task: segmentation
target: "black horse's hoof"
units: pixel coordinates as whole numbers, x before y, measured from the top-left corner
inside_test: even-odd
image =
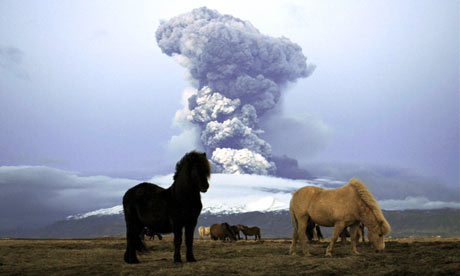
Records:
[[[196,262],[197,261],[193,256],[191,257],[187,257],[187,262]]]
[[[174,262],[177,263],[182,263],[182,259],[181,259],[180,255],[178,256],[174,256]]]
[[[130,256],[127,252],[126,252],[124,256],[124,261],[129,264],[138,264],[139,262],[137,258],[137,257]]]
[[[138,264],[139,263],[138,259],[127,259],[129,260],[125,259],[125,262],[129,264]]]

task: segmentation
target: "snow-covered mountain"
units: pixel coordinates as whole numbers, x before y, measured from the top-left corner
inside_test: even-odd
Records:
[[[297,180],[287,179],[269,176],[251,175],[229,174],[213,174],[210,183],[210,187],[207,193],[202,194],[203,209],[202,214],[235,214],[251,212],[268,212],[288,210],[292,192],[304,186],[308,185],[329,188],[341,187],[345,182],[327,178],[318,178],[310,180]],[[410,197],[400,200],[379,200],[380,207],[385,210],[427,209],[448,208],[460,208],[459,204],[455,202],[430,201],[422,197]],[[117,205],[112,207],[100,209],[85,213],[68,216],[68,220],[85,218],[95,216],[122,215],[123,211],[122,205]],[[153,177],[149,182],[155,183],[166,188],[171,184],[172,175]]]
[[[201,213],[220,214],[226,214],[252,212],[254,211],[265,212],[284,210],[288,210],[292,192],[304,186],[310,185],[322,187],[335,187],[343,185],[344,182],[321,178],[310,180],[297,180],[287,179],[269,176],[230,174],[213,174],[210,183],[210,187],[207,193],[202,194],[203,209]],[[121,204],[113,207],[101,209],[85,213],[68,216],[67,219],[80,219],[92,216],[116,215],[124,212]],[[172,175],[153,177],[149,182],[155,183],[166,188],[170,185],[171,181]]]

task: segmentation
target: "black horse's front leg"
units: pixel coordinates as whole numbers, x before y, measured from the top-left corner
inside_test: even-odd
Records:
[[[175,246],[174,253],[174,262],[178,262],[179,264],[181,261],[182,263],[180,250],[182,242],[182,224],[176,224],[174,227],[174,248]]]
[[[196,259],[194,258],[193,251],[193,238],[194,232],[197,222],[195,221],[185,226],[185,232],[186,252],[186,256],[187,262],[196,262]]]

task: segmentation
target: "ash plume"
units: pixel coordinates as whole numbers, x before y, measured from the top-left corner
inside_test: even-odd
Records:
[[[156,32],[156,40],[163,53],[174,58],[183,66],[187,68],[190,82],[196,89],[188,97],[186,106],[176,114],[176,120],[183,120],[182,124],[200,130],[188,133],[199,133],[198,139],[204,149],[210,155],[214,171],[228,173],[275,174],[276,168],[270,144],[259,136],[265,131],[260,128],[260,123],[268,112],[274,109],[279,102],[283,88],[286,84],[308,76],[313,72],[315,66],[307,66],[306,59],[300,46],[283,37],[275,38],[260,33],[252,24],[229,15],[223,15],[214,10],[203,7],[162,22]]]

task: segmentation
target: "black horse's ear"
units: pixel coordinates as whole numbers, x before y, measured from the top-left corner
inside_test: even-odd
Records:
[[[206,152],[205,153],[204,151],[203,156],[206,157]]]

